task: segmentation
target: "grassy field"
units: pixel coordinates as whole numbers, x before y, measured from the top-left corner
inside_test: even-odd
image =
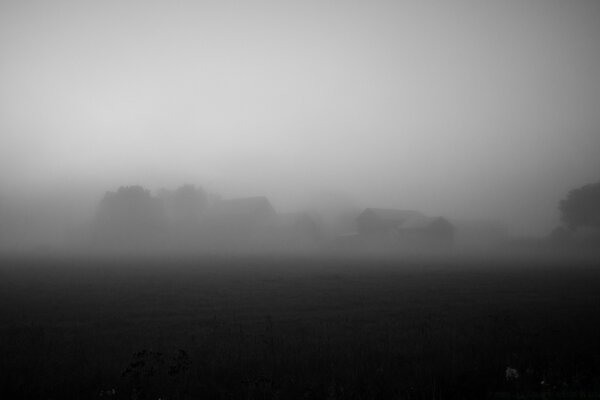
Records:
[[[600,398],[600,271],[594,258],[569,258],[454,256],[431,258],[257,257],[162,257],[5,256],[0,259],[0,397],[6,399],[159,399],[383,399]],[[516,368],[519,378],[506,380],[506,368]]]

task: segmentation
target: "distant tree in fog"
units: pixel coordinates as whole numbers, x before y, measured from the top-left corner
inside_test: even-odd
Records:
[[[98,242],[111,246],[139,248],[156,245],[161,238],[165,231],[166,220],[164,207],[161,201],[151,195],[150,191],[139,186],[120,187],[116,192],[107,192],[99,205],[95,223],[95,237]]]
[[[170,220],[177,223],[182,222],[190,222],[197,221],[200,216],[204,211],[208,202],[208,195],[202,187],[197,187],[193,185],[186,184],[175,190],[162,189],[157,196],[161,199],[165,206],[168,217]]]
[[[580,227],[600,227],[600,182],[593,184],[588,184],[580,188],[574,189],[569,192],[566,198],[561,201],[559,206],[562,221],[571,229],[576,229]]]

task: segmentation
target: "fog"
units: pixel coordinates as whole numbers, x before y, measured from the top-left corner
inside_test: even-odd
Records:
[[[600,3],[593,1],[457,1],[449,2],[351,1],[253,2],[205,1],[96,1],[3,1],[0,5],[0,214],[2,248],[63,245],[91,230],[106,192],[137,184],[157,197],[160,189],[174,190],[188,183],[222,199],[266,197],[277,215],[304,211],[318,223],[329,239],[356,231],[355,218],[367,208],[416,210],[428,218],[441,217],[450,221],[486,221],[513,236],[546,236],[560,224],[558,206],[569,190],[598,180],[600,168],[600,28]]]

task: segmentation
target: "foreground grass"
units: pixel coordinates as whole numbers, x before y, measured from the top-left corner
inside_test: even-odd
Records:
[[[188,258],[163,256],[158,258],[12,257],[2,257],[0,269],[0,398],[89,398],[334,399],[400,399],[505,398],[509,396],[594,396],[600,389],[600,273],[589,260],[565,259],[558,261],[513,257],[499,259],[454,257],[430,259],[271,257],[204,257]],[[508,365],[520,371],[518,381],[507,381],[504,373]]]

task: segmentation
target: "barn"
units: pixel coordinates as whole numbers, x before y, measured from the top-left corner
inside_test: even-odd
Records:
[[[418,211],[408,210],[373,208],[366,208],[357,218],[357,224],[360,236],[373,247],[374,242],[387,247],[407,248],[434,247],[445,246],[452,243],[454,234],[454,226],[446,219],[442,217],[430,217]]]

